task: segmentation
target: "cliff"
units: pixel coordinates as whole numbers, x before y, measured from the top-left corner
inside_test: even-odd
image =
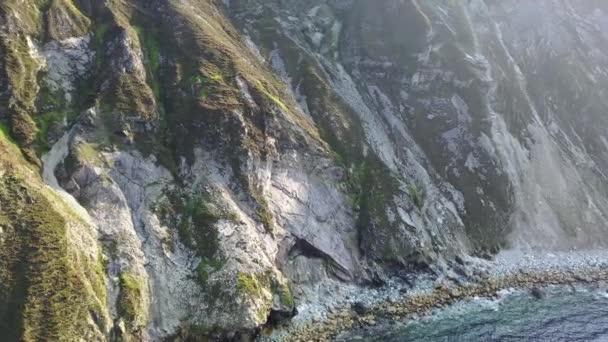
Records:
[[[300,306],[348,285],[377,287],[393,276],[406,280],[420,273],[442,274],[458,267],[463,256],[485,257],[510,248],[556,250],[604,248],[608,243],[607,141],[608,7],[603,1],[560,1],[320,0],[4,0],[0,5],[0,335],[12,340],[147,340],[249,337],[263,325],[291,318]]]

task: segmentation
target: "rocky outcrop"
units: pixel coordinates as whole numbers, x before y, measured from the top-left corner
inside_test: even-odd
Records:
[[[403,187],[402,194],[414,203],[434,203],[406,213],[411,217],[422,216],[421,223],[404,216],[404,227],[418,227],[415,237],[406,238],[416,251],[425,251],[419,245],[434,246],[425,255],[446,255],[445,249],[464,251],[494,250],[511,246],[565,249],[575,247],[602,246],[604,198],[590,185],[603,183],[602,152],[601,134],[580,135],[601,126],[602,118],[596,117],[603,105],[594,99],[603,90],[586,88],[602,83],[605,55],[602,47],[605,7],[600,4],[579,5],[566,1],[519,7],[510,2],[498,4],[482,1],[448,4],[438,2],[396,1],[380,5],[364,1],[315,1],[305,5],[293,2],[281,5],[264,2],[231,2],[232,14],[262,51],[266,51],[275,70],[289,82],[321,127],[327,127],[321,112],[331,110],[332,120],[346,126],[349,113],[337,114],[341,107],[334,102],[345,102],[359,120],[368,145]],[[533,29],[532,17],[542,17],[542,30]],[[575,76],[576,82],[570,82],[558,69]],[[447,231],[456,237],[442,243]],[[270,16],[274,19],[265,22],[259,18]],[[439,217],[441,228],[433,227]],[[574,47],[576,52],[572,55],[566,51]],[[593,94],[583,100],[582,93]],[[334,107],[324,103],[333,100]]]
[[[601,2],[539,1],[531,5],[510,1],[383,1],[346,0],[276,1],[155,0],[113,1],[61,0],[27,2],[6,0],[0,6],[0,148],[7,152],[0,156],[0,284],[0,328],[0,333],[14,339],[68,339],[79,334],[89,340],[141,340],[184,339],[201,336],[226,339],[255,335],[262,326],[290,319],[300,309],[313,311],[346,286],[381,285],[394,276],[407,280],[422,272],[435,275],[470,274],[459,261],[469,254],[487,257],[504,248],[566,249],[605,247],[608,201],[604,190],[608,145],[603,135],[608,52],[605,47],[608,8]],[[49,270],[28,271],[40,258],[25,253],[27,246],[43,254]],[[42,303],[58,314],[43,325],[37,321]],[[58,288],[37,290],[53,280]],[[56,293],[71,300],[59,306]],[[59,319],[72,306],[68,320]],[[69,279],[57,279],[60,271]]]

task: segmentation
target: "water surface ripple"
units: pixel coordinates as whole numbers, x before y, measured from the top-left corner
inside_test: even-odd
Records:
[[[425,318],[406,324],[398,322],[387,323],[364,331],[348,332],[338,337],[338,341],[428,342],[477,341],[545,341],[549,342],[560,341],[608,341],[608,298],[605,293],[586,291],[570,291],[554,290],[548,292],[544,298],[536,299],[524,294],[515,294],[509,295],[499,301],[473,300],[457,304]]]

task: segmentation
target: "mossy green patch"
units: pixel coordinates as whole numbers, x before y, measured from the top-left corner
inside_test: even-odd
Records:
[[[9,143],[13,146],[18,148],[16,144],[16,141],[12,138],[10,130],[6,123],[0,122],[0,138]]]
[[[89,270],[79,270],[68,249],[66,222],[63,216],[57,212],[47,198],[38,190],[31,187],[19,176],[10,173],[0,178],[0,215],[10,228],[8,236],[3,237],[11,242],[0,245],[0,332],[0,336],[13,340],[37,341],[42,340],[67,341],[78,339],[88,328],[86,323],[91,312],[97,312],[101,318],[99,303],[87,291],[81,271],[86,274]]]
[[[108,34],[112,28],[111,24],[101,20],[95,22],[93,28],[93,46],[95,50],[95,68],[97,72],[101,71],[104,63],[104,58],[106,54],[105,47],[106,40],[109,36]]]
[[[293,295],[291,289],[288,284],[285,284],[274,281],[272,285],[272,292],[277,295],[281,304],[286,307],[291,308],[295,307],[295,303]]]
[[[130,117],[138,117],[144,120],[150,120],[155,116],[156,112],[154,95],[151,89],[145,81],[138,78],[133,75],[123,73],[119,75],[113,88],[113,92],[102,101],[118,112],[116,114],[120,113]]]
[[[157,100],[160,100],[161,96],[161,86],[159,82],[160,75],[159,74],[161,66],[161,47],[159,34],[156,30],[148,28],[144,29],[138,26],[133,26],[138,36],[142,53],[144,56],[147,73],[148,82]]]
[[[211,274],[221,269],[226,262],[219,250],[219,238],[217,229],[214,225],[221,219],[236,220],[235,214],[217,204],[210,193],[198,193],[194,195],[183,195],[176,191],[168,191],[168,201],[156,205],[156,211],[162,221],[169,226],[177,227],[180,240],[184,245],[197,252],[201,260],[197,268],[196,276],[199,283],[204,289]]]
[[[218,271],[222,269],[225,264],[225,260],[220,258],[213,258],[203,257],[198,265],[196,270],[196,274],[198,282],[204,289],[208,289],[207,285],[211,274]]]
[[[52,147],[48,140],[48,136],[49,128],[54,125],[59,123],[65,119],[65,114],[60,112],[49,112],[42,115],[36,117],[37,124],[38,128],[37,136],[38,146],[41,151],[47,151]]]
[[[99,149],[99,145],[90,143],[82,143],[77,145],[75,150],[76,156],[79,161],[85,161],[94,165],[99,166],[103,165],[103,160],[102,160],[98,151]]]
[[[100,51],[103,46],[107,33],[110,31],[111,25],[108,23],[101,21],[103,22],[96,22],[94,28],[94,32],[93,36],[95,44],[95,49],[96,51]]]
[[[96,293],[97,297],[101,302],[105,304],[107,299],[107,290],[105,284],[103,280],[107,274],[108,260],[104,255],[100,247],[97,257],[93,265],[92,269],[94,273],[95,278],[100,280],[100,281],[93,283],[93,289]]]
[[[90,19],[85,16],[74,4],[71,0],[51,0],[50,6],[46,12],[47,30],[50,38],[57,40],[61,40],[72,37],[79,37],[83,36],[87,33],[91,23]]]
[[[11,90],[14,98],[23,108],[30,110],[34,109],[34,103],[38,90],[37,75],[40,68],[39,61],[33,56],[28,39],[25,35],[17,35],[6,42],[8,52],[5,56],[6,71],[8,79],[12,86]]]
[[[414,204],[420,211],[423,208],[426,195],[426,193],[423,187],[416,184],[410,184],[407,188],[409,196],[414,203]]]
[[[260,297],[264,288],[263,284],[261,284],[259,279],[255,275],[243,273],[239,272],[237,276],[237,290],[242,293],[252,298],[256,298]]]
[[[200,100],[207,100],[213,94],[217,95],[222,93],[222,88],[226,86],[225,80],[221,73],[214,71],[207,71],[204,73],[193,75],[184,79],[181,84],[183,90],[190,92]]]
[[[220,213],[216,207],[203,197],[195,197],[187,201],[183,212],[185,217],[180,224],[179,229],[181,241],[188,246],[196,248],[199,252],[206,257],[212,257],[215,253],[217,249],[217,233],[213,225],[219,221],[220,217]]]
[[[289,107],[276,95],[267,90],[267,89],[261,81],[258,81],[258,86],[259,84],[260,89],[264,94],[266,96],[275,104],[285,112],[288,113],[290,112]]]
[[[130,325],[138,326],[144,323],[145,315],[143,304],[143,286],[142,281],[135,276],[129,273],[124,272],[120,274],[120,291],[118,299],[117,306],[120,316],[124,318]]]
[[[266,203],[266,201],[264,198],[263,203],[258,207],[257,213],[260,218],[263,225],[266,231],[267,232],[272,234],[274,230],[273,220],[273,216]]]
[[[138,26],[133,26],[133,27],[137,34],[140,42],[140,46],[148,63],[147,64],[151,71],[155,73],[159,70],[160,66],[161,51],[160,42],[158,36],[159,33],[149,28],[145,30]]]
[[[7,113],[9,116],[12,135],[19,144],[22,149],[33,159],[35,159],[34,146],[36,139],[38,130],[32,117],[35,111],[34,103],[39,88],[37,82],[37,76],[40,67],[37,60],[31,54],[28,40],[25,35],[16,34],[3,41],[6,53],[5,56],[5,75],[10,85],[11,99],[8,104]]]
[[[200,75],[196,75],[189,78],[188,83],[188,88],[199,98],[203,100],[208,99],[206,98],[210,95],[208,85],[204,77]]]
[[[270,207],[262,190],[256,187],[252,192],[252,196],[255,202],[256,206],[256,212],[259,217],[266,232],[270,234],[274,233],[274,217],[270,209]]]
[[[361,166],[359,202],[359,214],[357,223],[363,247],[372,257],[388,262],[397,262],[403,257],[407,256],[411,251],[403,250],[395,238],[396,234],[399,230],[398,222],[389,219],[388,211],[396,212],[395,196],[399,194],[400,184],[383,163],[375,155],[369,155]]]
[[[33,0],[25,2],[18,0],[6,0],[0,3],[0,11],[9,15],[11,19],[18,18],[21,31],[27,34],[38,34],[41,29],[42,25],[41,19],[43,14],[40,8],[48,7],[49,0]]]
[[[210,79],[216,82],[224,82],[224,79],[221,73],[213,73],[210,77]]]

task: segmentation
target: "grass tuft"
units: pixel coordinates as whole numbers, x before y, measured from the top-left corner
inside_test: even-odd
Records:
[[[120,274],[120,291],[118,299],[118,310],[120,315],[131,325],[136,326],[143,324],[144,316],[142,284],[141,280],[140,280],[133,275],[125,272]]]

